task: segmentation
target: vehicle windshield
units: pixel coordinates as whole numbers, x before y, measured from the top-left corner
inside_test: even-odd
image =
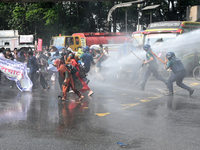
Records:
[[[64,37],[54,37],[53,44],[55,46],[63,46],[64,42]]]
[[[145,35],[145,40],[144,44],[147,44],[154,45],[157,41],[162,40],[164,41],[162,42],[165,42],[171,39],[175,39],[177,35],[177,33],[159,33],[155,34],[149,34]]]
[[[133,34],[132,36],[133,40],[132,43],[134,46],[138,46],[141,45],[142,41],[142,35],[140,34]]]

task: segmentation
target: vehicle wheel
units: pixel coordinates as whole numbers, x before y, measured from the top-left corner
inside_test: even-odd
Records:
[[[193,76],[196,80],[200,81],[200,66],[197,66],[193,71]]]

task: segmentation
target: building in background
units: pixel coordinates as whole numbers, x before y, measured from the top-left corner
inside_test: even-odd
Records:
[[[199,22],[200,20],[200,5],[197,6],[187,7],[187,11],[186,14],[187,12],[186,16],[186,20],[189,21]]]

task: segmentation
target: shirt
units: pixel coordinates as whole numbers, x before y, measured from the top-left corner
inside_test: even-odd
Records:
[[[83,63],[85,64],[83,65],[87,68],[90,68],[91,62],[95,61],[93,60],[93,56],[92,55],[88,53],[85,53],[81,55],[80,58],[81,58]]]

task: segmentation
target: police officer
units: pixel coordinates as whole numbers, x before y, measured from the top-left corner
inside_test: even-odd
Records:
[[[147,44],[143,46],[143,48],[146,52],[146,55],[147,61],[142,62],[145,64],[149,64],[148,65],[147,69],[143,78],[143,81],[140,86],[140,89],[143,90],[145,89],[145,85],[149,76],[150,76],[152,72],[154,76],[154,77],[159,80],[160,80],[166,84],[167,86],[167,80],[165,80],[162,76],[158,74],[158,64],[156,63],[156,59],[154,55],[151,52],[151,46],[148,44]]]
[[[166,54],[165,63],[165,68],[167,69],[171,68],[171,69],[173,73],[169,78],[168,80],[168,84],[167,86],[169,90],[169,93],[165,94],[168,96],[172,96],[173,94],[173,82],[177,81],[176,82],[177,86],[178,86],[189,91],[189,95],[191,96],[193,94],[194,90],[195,89],[192,89],[186,85],[182,83],[182,82],[186,75],[186,71],[184,66],[180,59],[176,58],[175,54],[173,52],[169,52]]]

